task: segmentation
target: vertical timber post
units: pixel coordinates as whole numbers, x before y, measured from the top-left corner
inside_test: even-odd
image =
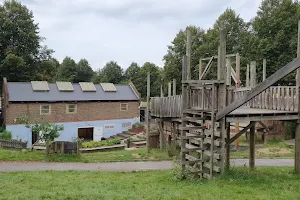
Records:
[[[236,78],[237,82],[236,84],[236,88],[240,88],[240,56],[238,52],[236,55]],[[240,140],[238,137],[235,141],[235,150],[239,150],[239,146]],[[235,124],[235,134],[238,134],[239,132],[239,124],[237,121]],[[247,66],[247,71],[248,75],[249,68]],[[249,83],[249,80],[248,81]]]
[[[250,79],[250,87],[253,88],[255,87],[257,83],[256,74],[256,61],[251,61],[250,66],[250,70],[251,74]]]
[[[200,78],[202,74],[203,70],[202,64],[202,60],[200,57],[199,64],[199,81],[200,79]]]
[[[267,64],[266,59],[263,59],[263,81],[267,80],[266,79],[266,68]]]
[[[146,126],[147,136],[147,143],[146,147],[148,154],[150,151],[150,122],[151,118],[150,113],[150,72],[148,72],[147,75],[147,109],[146,122],[147,128]]]
[[[231,85],[231,63],[230,58],[226,58],[226,72],[227,70],[226,76],[227,74],[226,79],[226,85],[229,86]]]
[[[190,80],[191,78],[191,30],[189,29],[187,29],[187,41],[186,48],[187,64],[187,80]]]
[[[161,85],[160,88],[160,97],[164,97],[163,89],[163,85]]]
[[[225,81],[226,77],[226,33],[223,29],[220,32],[220,40],[218,65],[218,80]],[[224,174],[225,151],[225,140],[227,132],[226,131],[226,123],[225,125],[226,120],[224,116],[219,122],[220,123],[221,133],[221,161],[220,160],[221,175]],[[218,96],[218,111],[219,111],[225,108],[227,103],[226,101],[227,99],[227,91],[226,84],[221,84],[219,85]]]
[[[250,145],[249,143],[250,147],[249,162],[249,166],[251,170],[254,170],[255,164],[255,125],[251,127],[250,130]]]
[[[173,79],[173,96],[177,95],[176,94],[176,79]]]
[[[183,83],[182,84],[182,127],[186,127],[187,121],[186,123],[185,117],[186,119],[185,108],[186,110],[188,105],[187,102],[187,86]],[[186,136],[186,132],[185,130],[181,130],[181,159],[182,173],[184,173],[185,169],[186,154],[184,150],[184,149],[186,146],[186,139],[183,138]],[[187,80],[187,57],[185,56],[183,56],[182,65],[182,82],[185,82],[183,81]]]
[[[299,118],[298,118],[296,130],[295,137],[295,173],[300,174],[300,91],[299,93],[300,85],[300,69],[297,69],[296,82],[296,92],[298,103],[298,114]],[[300,55],[300,20],[298,23],[298,38],[297,53],[297,57],[299,57]]]
[[[171,89],[172,85],[171,82],[168,82],[168,97],[169,97],[173,94],[171,93],[172,91],[172,87]]]
[[[250,87],[250,67],[248,63],[247,65],[246,78],[246,87]]]

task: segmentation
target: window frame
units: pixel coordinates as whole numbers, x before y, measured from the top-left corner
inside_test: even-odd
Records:
[[[128,103],[120,103],[120,111],[123,112],[127,112],[128,110]],[[122,105],[126,105],[126,110],[124,110],[122,109]]]
[[[77,114],[77,104],[66,104],[66,114]],[[70,112],[70,108],[69,107],[70,105],[74,105],[75,106],[74,111],[75,112]]]
[[[45,105],[40,105],[40,115],[51,115],[51,105],[49,104],[43,104]],[[42,113],[42,110],[46,110],[41,108],[44,106],[49,106],[49,110],[48,108],[49,112],[47,113]]]

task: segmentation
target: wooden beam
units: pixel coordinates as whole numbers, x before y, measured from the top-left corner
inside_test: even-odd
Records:
[[[249,146],[250,144],[249,160],[249,166],[251,170],[254,170],[255,164],[255,126],[252,126],[250,129],[250,142]],[[252,123],[254,122],[249,122]]]
[[[161,120],[157,120],[157,124],[160,136],[159,138],[160,140],[160,149],[163,150],[165,146],[164,143],[165,145],[164,141],[165,143],[164,138],[163,125],[163,121]]]
[[[225,166],[226,164],[226,169],[229,169],[230,165],[230,151],[231,151],[230,147],[230,123],[228,122],[226,123],[227,129],[226,140],[226,144],[229,144],[229,145],[226,145],[226,161]]]
[[[150,122],[151,118],[150,113],[150,72],[148,72],[147,75],[147,109],[146,122],[147,128],[146,126],[147,136],[147,142],[146,149],[149,154],[150,150]]]
[[[242,130],[234,136],[228,141],[230,142],[226,144],[229,145],[242,135],[247,132],[247,130],[254,126],[255,126],[256,122],[252,122],[254,121],[250,122],[251,123]]]
[[[173,79],[173,96],[177,95],[176,94],[176,79]]]
[[[240,80],[240,56],[238,52],[236,55],[236,79],[237,79],[236,83],[236,87],[239,88],[240,86],[241,81]]]
[[[181,127],[186,127],[187,123],[187,122],[183,120],[187,117],[187,114],[185,113],[185,109],[186,111],[188,105],[187,102],[187,86],[183,84],[182,85],[182,120]],[[183,56],[182,63],[182,81],[185,81],[187,78],[187,57],[185,56]],[[183,150],[186,146],[187,141],[185,140],[181,140],[181,153],[180,155],[181,159],[181,163],[185,162],[186,160],[186,152],[183,151]],[[184,138],[186,135],[186,131],[181,131],[181,133],[180,137]],[[185,171],[185,166],[186,165],[182,164],[182,173],[186,172]]]
[[[246,87],[250,87],[250,67],[248,63],[247,65],[246,78]]]
[[[296,79],[296,94],[298,105],[298,111],[299,119],[297,120],[297,124],[295,134],[295,163],[294,167],[295,169],[295,173],[300,174],[300,102],[300,90],[299,92],[300,86],[300,69],[297,70]],[[298,35],[297,54],[298,59],[300,56],[300,21],[298,21]]]
[[[172,87],[172,83],[170,82],[168,82],[168,96],[169,98],[172,94],[171,95]]]
[[[273,120],[292,121],[300,119],[298,115],[283,115],[265,116],[261,115],[259,116],[248,116],[244,117],[242,116],[240,117],[236,116],[232,116],[226,117],[226,121],[229,122],[237,122],[254,121],[271,121]]]
[[[269,77],[263,82],[258,85],[246,94],[239,99],[235,101],[218,113],[216,118],[218,120],[225,116],[249,101],[256,96],[268,88],[279,80],[300,67],[300,57],[298,57],[280,69],[272,75]]]
[[[231,62],[229,58],[226,58],[226,85],[230,86],[231,84],[231,73],[232,69],[231,71],[232,66],[231,68]]]
[[[201,78],[203,71],[202,60],[200,57],[199,64],[199,80],[201,79],[200,76]]]
[[[162,84],[160,87],[160,97],[164,97],[163,88]]]
[[[257,83],[256,68],[256,61],[251,61],[250,66],[250,84],[251,88],[254,88],[255,87]]]
[[[191,38],[191,31],[188,27],[187,29],[187,39],[186,48],[187,64],[187,78],[188,80],[191,79],[191,41],[192,43]]]
[[[263,59],[263,81],[267,80],[266,79],[266,66],[267,64],[266,59]]]
[[[199,79],[200,80],[201,80],[206,76],[210,69],[212,65],[214,57],[211,57],[211,58],[205,68]]]

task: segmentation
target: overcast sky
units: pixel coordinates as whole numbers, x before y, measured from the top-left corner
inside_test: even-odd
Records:
[[[152,62],[162,67],[163,63],[162,59],[167,51],[167,45],[169,45],[180,29],[184,29],[188,25],[195,25],[206,29],[212,26],[216,19],[221,14],[229,7],[233,9],[247,21],[256,15],[257,10],[261,0],[21,0],[33,13],[36,21],[39,25],[41,36],[46,38],[45,44],[56,51],[54,55],[61,62],[65,56],[70,56],[77,62],[82,58],[86,58],[94,69],[102,68],[106,62],[113,60],[118,62],[123,68],[127,68],[133,60],[141,65],[145,62]]]

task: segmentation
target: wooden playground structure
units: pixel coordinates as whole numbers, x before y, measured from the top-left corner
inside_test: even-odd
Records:
[[[300,67],[300,31],[298,31],[298,41],[297,58],[292,61],[267,78],[266,75],[266,60],[263,61],[263,81],[257,85],[256,74],[256,62],[252,61],[247,67],[246,80],[245,87],[241,87],[240,74],[240,54],[226,55],[226,33],[220,30],[220,41],[218,51],[218,55],[208,58],[200,59],[199,66],[199,80],[191,80],[191,32],[187,30],[186,54],[182,60],[182,95],[176,95],[176,81],[173,82],[173,95],[171,95],[171,83],[169,83],[168,96],[150,97],[150,74],[148,74],[147,97],[147,117],[146,121],[147,125],[148,141],[150,137],[149,134],[150,120],[154,118],[157,123],[160,131],[160,145],[162,149],[165,142],[165,134],[163,130],[164,124],[168,123],[171,130],[169,134],[171,144],[175,145],[178,140],[180,141],[181,151],[180,161],[183,171],[194,174],[200,178],[211,179],[219,174],[224,174],[226,167],[230,167],[230,145],[250,129],[249,154],[249,166],[252,170],[255,165],[255,125],[258,123],[264,125],[262,121],[275,120],[283,121],[290,120],[298,121],[297,125],[295,145],[295,172],[300,173],[300,123],[299,119],[300,111],[299,95],[300,79],[300,72],[298,68]],[[278,81],[297,69],[296,86],[271,86]],[[217,79],[213,80],[205,80],[213,62],[217,62]],[[230,123],[235,123],[235,135],[231,138],[230,131]],[[239,122],[250,122],[244,129],[239,130]],[[231,62],[235,57],[235,71],[232,67]],[[206,67],[203,69],[204,62],[206,62]],[[149,149],[149,141],[146,148]],[[234,85],[230,82],[234,80]]]

